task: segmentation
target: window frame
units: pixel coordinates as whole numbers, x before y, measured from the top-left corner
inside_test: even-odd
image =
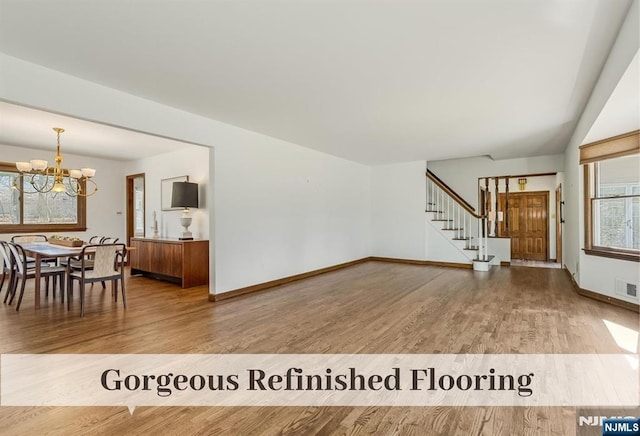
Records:
[[[598,178],[598,168],[597,163],[605,160],[640,154],[640,131],[636,131],[580,146],[580,163],[584,168],[584,250],[585,254],[630,261],[640,262],[640,250],[607,247],[594,245],[595,232],[594,217],[594,201],[601,199],[619,199],[640,197],[640,194],[603,197],[597,192]]]
[[[51,224],[52,223],[43,224],[0,224],[0,234],[15,233],[50,232],[60,233],[65,232],[87,231],[86,220],[86,197],[82,196],[77,196],[77,223]],[[14,164],[4,162],[0,162],[0,171],[16,173],[16,175],[22,177]],[[24,206],[23,199],[23,194],[20,194],[20,219],[24,220],[23,211]],[[67,169],[64,174],[68,176]],[[85,181],[80,182],[84,184]],[[81,186],[85,189],[84,185]]]

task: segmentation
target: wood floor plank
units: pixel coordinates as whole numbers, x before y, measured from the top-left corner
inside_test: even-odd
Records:
[[[127,278],[128,310],[112,300],[110,292],[96,285],[87,293],[86,317],[80,318],[77,294],[71,313],[57,300],[43,298],[41,310],[34,310],[32,283],[27,288],[20,313],[7,305],[0,306],[0,353],[409,353],[624,353],[604,324],[604,320],[638,331],[638,314],[575,294],[563,270],[516,267],[494,269],[488,273],[476,273],[471,270],[381,262],[369,262],[280,286],[264,292],[212,303],[207,300],[208,287],[182,289],[172,284],[141,277]],[[0,424],[4,434],[156,434],[290,434],[365,435],[374,434],[433,435],[570,434],[575,432],[575,409],[570,407],[465,407],[138,407],[133,416],[123,407],[1,407]]]

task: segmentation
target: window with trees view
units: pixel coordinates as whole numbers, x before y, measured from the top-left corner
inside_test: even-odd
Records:
[[[585,163],[585,251],[589,254],[620,258],[628,260],[640,260],[640,157],[637,131],[629,134],[585,146],[588,150],[586,154],[581,153],[581,163]]]
[[[63,193],[37,193],[29,183],[28,177],[23,177],[12,164],[0,164],[0,233],[9,233],[39,231],[86,231],[86,218],[85,205],[86,199],[82,197],[73,197]],[[21,184],[24,194],[13,188],[14,182]]]

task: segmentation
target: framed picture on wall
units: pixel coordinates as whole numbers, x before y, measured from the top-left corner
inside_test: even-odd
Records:
[[[172,188],[174,182],[182,182],[189,181],[189,177],[186,175],[161,180],[161,210],[163,211],[178,210],[183,209],[178,207],[171,207]]]

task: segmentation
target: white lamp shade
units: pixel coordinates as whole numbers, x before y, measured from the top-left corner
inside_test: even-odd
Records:
[[[89,168],[82,168],[81,171],[83,176],[89,178],[93,177],[95,175],[96,171],[95,169]]]
[[[31,171],[32,167],[31,163],[29,162],[16,162],[16,166],[18,170],[22,172],[26,172]]]
[[[42,171],[46,169],[49,163],[45,160],[31,160],[30,163],[34,170],[38,171]]]
[[[68,171],[71,178],[77,179],[81,178],[83,174],[81,170],[73,169]]]

